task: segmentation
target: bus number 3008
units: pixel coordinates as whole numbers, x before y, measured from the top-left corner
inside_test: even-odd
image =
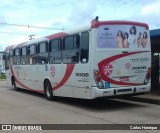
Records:
[[[89,73],[75,73],[75,76],[82,77],[89,77]]]

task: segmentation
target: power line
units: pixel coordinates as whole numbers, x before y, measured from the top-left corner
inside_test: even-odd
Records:
[[[17,35],[26,36],[30,37],[32,34],[31,35],[26,33],[22,33],[12,32],[6,32],[0,31],[0,34],[6,34]],[[42,35],[37,34],[39,35],[37,36],[42,36]],[[43,36],[46,36],[45,33]],[[38,35],[33,35],[36,36]]]
[[[10,32],[0,32],[1,33],[6,34],[19,35],[26,36],[27,34],[22,33]]]
[[[54,28],[42,27],[29,25],[25,25],[15,24],[4,23],[0,23],[0,25],[6,25],[11,26],[22,27],[33,28],[40,29],[53,30],[66,30],[63,28]]]

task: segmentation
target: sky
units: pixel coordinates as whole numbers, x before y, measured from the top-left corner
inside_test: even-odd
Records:
[[[1,0],[0,3],[0,51],[3,51],[7,46],[24,42],[29,40],[29,35],[36,35],[33,37],[37,38],[53,34],[57,32],[61,32],[65,29],[69,29],[80,25],[84,25],[90,23],[98,15],[100,21],[109,20],[123,20],[143,22],[148,24],[150,29],[156,29],[160,28],[160,0]]]

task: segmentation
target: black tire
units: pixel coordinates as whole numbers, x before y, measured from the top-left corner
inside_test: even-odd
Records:
[[[13,86],[16,91],[19,91],[18,86],[17,88],[16,83],[14,79],[13,81]]]
[[[49,100],[53,100],[53,95],[51,83],[48,81],[46,81],[44,85],[44,89],[46,98]]]

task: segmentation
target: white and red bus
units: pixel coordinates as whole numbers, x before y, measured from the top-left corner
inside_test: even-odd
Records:
[[[51,99],[57,96],[70,97],[88,99],[93,99],[101,97],[144,94],[150,92],[151,82],[150,74],[151,64],[151,53],[149,29],[147,24],[143,23],[127,21],[98,21],[94,20],[88,25],[79,27],[69,30],[44,37],[45,38],[34,39],[24,43],[8,47],[5,49],[6,56],[5,60],[6,64],[5,66],[6,70],[7,83],[17,89],[21,88],[45,94],[47,99]]]

